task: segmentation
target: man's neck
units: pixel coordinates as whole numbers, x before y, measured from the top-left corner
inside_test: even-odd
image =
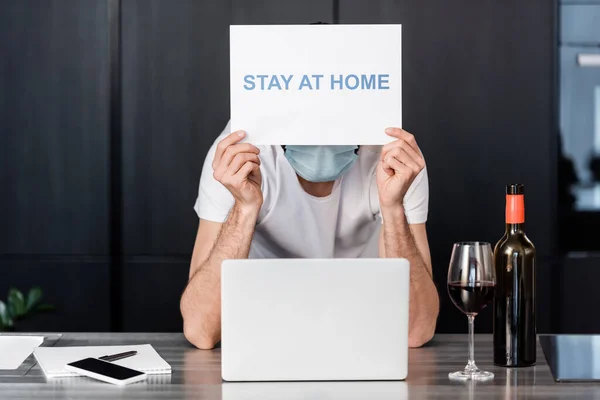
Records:
[[[299,176],[298,175],[298,179],[300,184],[306,193],[315,197],[324,197],[329,196],[332,192],[335,181],[323,182],[310,182]]]

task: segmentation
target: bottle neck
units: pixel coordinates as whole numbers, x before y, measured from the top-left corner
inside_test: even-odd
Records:
[[[517,224],[513,223],[507,223],[506,226],[506,233],[510,235],[521,234],[525,233],[524,232],[524,223]]]

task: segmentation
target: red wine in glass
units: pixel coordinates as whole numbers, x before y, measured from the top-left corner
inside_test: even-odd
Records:
[[[465,282],[456,281],[448,283],[448,292],[452,301],[458,309],[467,315],[476,315],[493,300],[495,283],[488,281]]]
[[[449,265],[447,281],[448,292],[452,301],[459,310],[466,314],[468,321],[468,362],[463,370],[453,372],[449,374],[450,379],[469,380],[475,380],[480,381],[493,379],[494,375],[492,372],[479,370],[475,363],[474,356],[474,321],[477,314],[489,303],[493,300],[496,280],[491,245],[486,242],[460,242],[454,244]]]

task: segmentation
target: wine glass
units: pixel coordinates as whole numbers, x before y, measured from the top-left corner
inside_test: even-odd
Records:
[[[479,370],[474,362],[474,317],[493,299],[496,280],[491,245],[485,242],[462,242],[454,244],[449,266],[447,283],[449,296],[457,308],[468,316],[469,334],[468,338],[469,346],[468,362],[464,370],[450,373],[449,377],[453,379],[472,380],[488,380],[494,377],[493,373]]]

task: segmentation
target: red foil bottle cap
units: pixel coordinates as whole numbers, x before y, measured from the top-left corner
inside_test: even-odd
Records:
[[[525,222],[524,211],[524,188],[522,184],[512,184],[506,186],[506,224],[521,224]]]

